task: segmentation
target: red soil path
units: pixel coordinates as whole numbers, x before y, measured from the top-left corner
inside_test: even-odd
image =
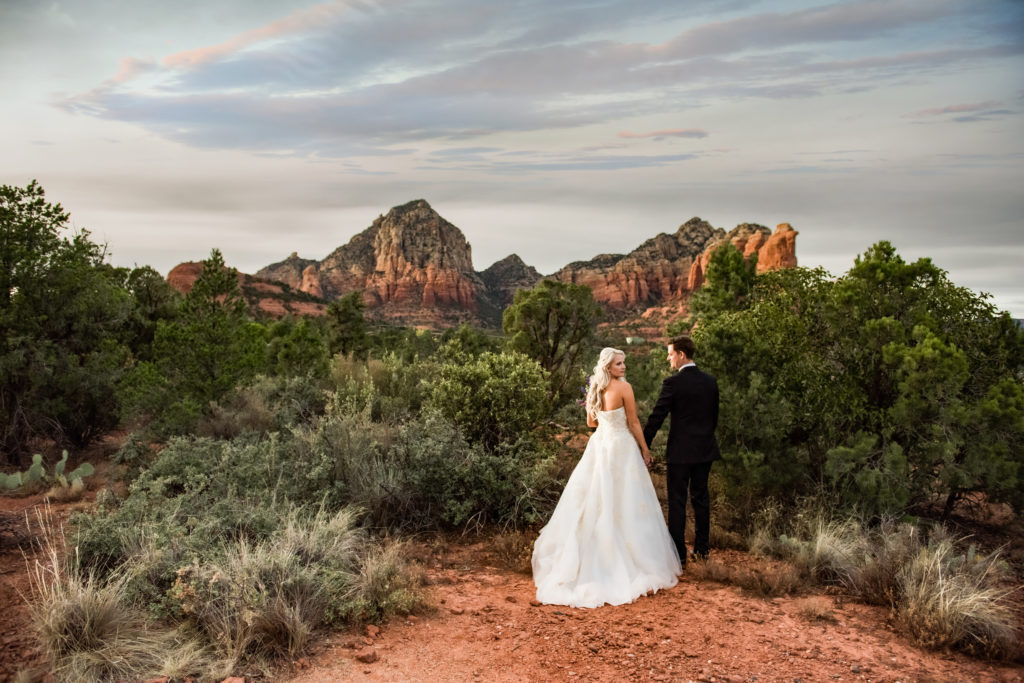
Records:
[[[531,604],[535,591],[529,576],[483,564],[489,554],[484,542],[451,549],[451,555],[435,555],[427,571],[433,608],[420,617],[397,618],[377,632],[371,627],[367,635],[335,634],[318,643],[310,657],[298,660],[287,682],[302,683],[342,681],[789,681],[1023,681],[1024,668],[1018,664],[988,662],[959,654],[928,651],[914,645],[888,627],[886,609],[839,601],[825,595],[812,598],[825,606],[826,620],[802,616],[808,597],[763,599],[746,596],[737,588],[685,575],[678,586],[627,605],[590,610]],[[752,561],[747,554],[724,550],[716,555],[725,564],[736,565]],[[355,658],[372,650],[378,660],[367,664]]]

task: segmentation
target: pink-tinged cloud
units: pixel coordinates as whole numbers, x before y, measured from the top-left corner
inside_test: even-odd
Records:
[[[129,57],[120,60],[118,71],[110,80],[115,83],[124,83],[132,80],[143,73],[153,70],[156,66],[155,60],[151,58],[142,59]]]
[[[253,44],[266,40],[300,32],[307,29],[324,23],[346,9],[348,4],[340,0],[336,0],[303,10],[298,10],[283,19],[277,20],[259,28],[244,32],[220,44],[171,54],[161,60],[163,65],[170,68],[192,68],[238,52]]]
[[[630,131],[623,131],[618,133],[618,137],[630,139],[637,138],[681,137],[688,138],[705,138],[710,134],[706,131],[701,129],[667,129],[665,130],[639,133],[635,133]]]
[[[987,110],[1000,105],[999,101],[987,101],[983,103],[950,105],[943,107],[927,109],[914,112],[911,116],[918,117],[941,116],[939,115],[962,113],[973,112]]]

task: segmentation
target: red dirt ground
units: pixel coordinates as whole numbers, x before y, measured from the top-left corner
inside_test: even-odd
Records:
[[[800,614],[808,597],[764,599],[748,597],[737,588],[685,575],[676,587],[623,606],[588,609],[533,605],[534,587],[529,576],[482,563],[489,555],[485,544],[478,542],[435,555],[427,570],[434,607],[421,617],[397,618],[372,635],[333,634],[319,643],[309,657],[298,660],[287,682],[314,683],[333,681],[759,681],[1023,681],[1024,668],[1018,664],[988,662],[959,654],[927,651],[914,645],[887,626],[887,610],[819,596],[813,599],[824,605],[828,620],[812,619]],[[725,564],[736,565],[751,561],[745,553],[723,550],[716,555]],[[379,659],[367,664],[355,658],[371,649]]]

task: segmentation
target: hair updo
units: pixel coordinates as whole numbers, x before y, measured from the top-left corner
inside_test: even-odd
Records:
[[[598,361],[593,370],[586,396],[585,403],[587,414],[594,417],[601,410],[603,394],[612,378],[608,368],[617,356],[625,356],[624,351],[606,346],[600,353]]]

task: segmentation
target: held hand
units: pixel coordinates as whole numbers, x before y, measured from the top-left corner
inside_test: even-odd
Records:
[[[653,460],[650,452],[647,448],[642,451],[642,456],[646,467],[649,468],[651,467]]]

